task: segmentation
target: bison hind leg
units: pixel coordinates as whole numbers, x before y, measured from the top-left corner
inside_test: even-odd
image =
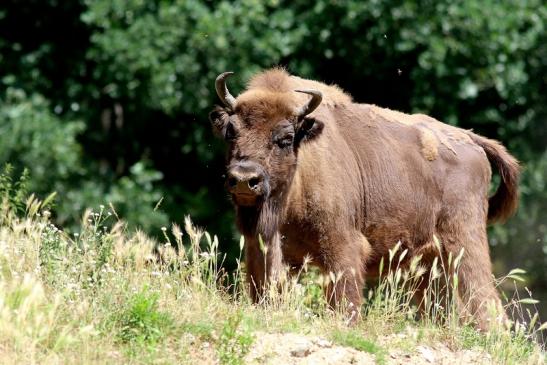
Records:
[[[453,267],[449,267],[450,283],[457,286],[457,305],[460,319],[464,322],[471,322],[480,330],[486,331],[505,321],[506,317],[502,304],[495,285],[495,281],[493,276],[486,231],[486,210],[475,208],[476,215],[471,209],[453,215],[451,220],[440,226],[440,233],[441,244],[447,256],[451,254]],[[452,275],[457,275],[457,281],[452,280]]]

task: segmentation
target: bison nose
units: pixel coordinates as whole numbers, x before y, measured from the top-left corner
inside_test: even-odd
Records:
[[[228,172],[227,186],[230,192],[234,194],[243,194],[262,195],[262,187],[264,179],[263,175],[257,172],[243,172],[238,169],[234,169]]]

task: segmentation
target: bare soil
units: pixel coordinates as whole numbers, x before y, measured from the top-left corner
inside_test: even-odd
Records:
[[[290,333],[256,333],[253,347],[246,357],[245,362],[249,364],[277,364],[313,365],[372,364],[382,363],[391,365],[400,364],[408,365],[437,364],[494,364],[489,354],[475,350],[468,350],[452,351],[445,345],[439,343],[431,346],[420,345],[410,352],[398,349],[389,350],[385,343],[381,346],[386,349],[384,354],[380,355],[383,360],[372,354],[347,347],[337,345],[330,341],[323,338]]]

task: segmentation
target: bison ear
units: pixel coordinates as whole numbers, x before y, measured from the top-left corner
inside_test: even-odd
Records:
[[[305,117],[299,124],[296,134],[295,141],[297,145],[304,142],[310,141],[318,137],[322,132],[324,127],[324,123],[312,117]]]
[[[228,115],[224,109],[218,106],[216,106],[209,114],[209,119],[213,128],[214,133],[222,138],[224,137],[224,130],[229,119]]]

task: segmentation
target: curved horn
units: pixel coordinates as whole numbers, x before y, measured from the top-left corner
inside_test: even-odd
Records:
[[[309,89],[304,90],[294,90],[297,92],[304,93],[312,96],[312,97],[307,104],[297,109],[296,115],[301,118],[309,114],[315,110],[320,104],[322,100],[323,96],[321,92],[317,90]]]
[[[226,79],[234,73],[232,72],[224,72],[217,76],[215,83],[215,88],[218,96],[225,106],[233,110],[235,106],[235,99],[230,93],[226,85]]]

